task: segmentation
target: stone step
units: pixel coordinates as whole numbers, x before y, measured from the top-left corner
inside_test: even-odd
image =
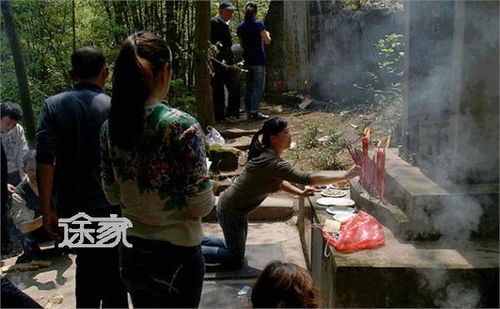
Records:
[[[294,213],[296,199],[286,198],[281,198],[267,197],[262,203],[262,204],[249,214],[249,221],[284,221],[290,218]],[[215,222],[216,220],[215,207],[209,215],[204,218],[203,221],[208,222]]]
[[[246,129],[232,128],[228,128],[220,131],[221,135],[226,139],[232,139],[241,137],[246,136],[252,136],[259,130],[257,129]]]
[[[214,179],[221,181],[227,179],[232,179],[240,175],[241,171],[240,169],[237,170],[225,172],[220,172],[213,175]]]
[[[231,147],[237,149],[244,151],[248,150],[249,149],[252,138],[253,137],[247,136],[244,136],[240,137],[227,140],[225,146]]]

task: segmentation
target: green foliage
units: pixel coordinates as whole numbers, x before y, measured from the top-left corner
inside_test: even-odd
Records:
[[[336,131],[332,129],[328,131],[326,138],[320,142],[317,136],[321,133],[317,126],[319,125],[313,123],[307,127],[305,132],[301,137],[296,148],[285,153],[285,158],[290,161],[292,165],[305,164],[310,168],[311,166],[317,170],[331,170],[346,169],[347,164],[341,160],[341,153],[344,147],[344,144],[342,140],[342,133]]]
[[[321,150],[313,162],[314,167],[319,170],[333,170],[344,169],[346,168],[346,164],[340,160],[340,154],[344,147],[344,144],[341,138],[343,133],[331,129],[328,133],[326,142],[321,145]]]
[[[391,87],[396,88],[401,88],[401,80],[403,76],[403,68],[404,50],[403,35],[401,34],[391,33],[393,34],[386,35],[385,38],[379,40],[375,45],[379,51],[379,55],[381,58],[378,64],[380,69],[388,78],[391,83]]]
[[[379,121],[387,133],[392,135],[394,144],[398,144],[400,142],[402,122],[403,101],[402,92],[402,87],[404,64],[404,39],[402,34],[393,33],[384,36],[382,39],[378,40],[375,46],[378,52],[378,68],[377,72],[370,71],[366,72],[363,87],[355,85],[358,89],[364,90],[372,96],[368,99],[374,112],[381,114]]]
[[[306,130],[301,140],[301,144],[303,144],[306,149],[309,149],[314,147],[318,145],[318,141],[319,129],[318,124],[314,122],[313,122],[306,125]]]
[[[358,10],[370,7],[377,8],[391,8],[400,7],[404,4],[404,0],[341,0],[341,2],[345,8],[353,10]]]
[[[174,53],[173,74],[175,78],[172,82],[169,101],[172,106],[195,115],[193,56],[194,42],[193,38],[194,20],[194,0],[160,1],[119,1],[75,0],[75,39],[73,36],[72,1],[42,0],[13,0],[11,3],[17,31],[21,45],[35,117],[38,117],[42,102],[48,97],[71,88],[73,84],[67,73],[70,68],[70,56],[73,51],[73,40],[77,48],[88,45],[94,46],[101,50],[105,56],[112,75],[114,60],[118,53],[123,40],[133,32],[144,29],[154,32],[166,38]],[[12,54],[5,31],[1,31],[0,39],[0,101],[20,101]],[[239,42],[235,36],[236,26],[244,19],[244,6],[246,1],[236,0],[232,2],[241,10],[235,13],[230,24],[234,37],[233,42]],[[269,0],[255,0],[259,7],[258,17],[263,19],[267,13]],[[212,16],[217,15],[219,1],[212,1]],[[111,77],[105,86],[106,93],[111,94]],[[2,18],[1,28],[5,29]]]

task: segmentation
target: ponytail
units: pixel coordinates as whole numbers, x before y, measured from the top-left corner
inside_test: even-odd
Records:
[[[115,63],[115,67],[113,77],[113,85],[110,114],[109,115],[109,130],[110,138],[117,147],[127,150],[131,150],[137,142],[142,133],[144,124],[144,104],[154,88],[154,78],[164,64],[171,61],[171,53],[165,41],[159,37],[149,32],[138,32],[126,38]]]
[[[120,148],[128,150],[132,149],[138,136],[142,133],[143,122],[144,104],[150,93],[148,82],[144,73],[146,70],[137,59],[133,37],[129,36],[124,42],[115,64],[115,68],[113,76],[113,85],[110,114],[109,117],[109,132],[111,140]]]
[[[251,141],[248,156],[248,161],[259,156],[263,151],[265,147],[259,140],[259,136],[262,135],[262,129],[261,129],[256,133],[255,133]]]
[[[257,4],[252,2],[248,2],[245,6],[245,18],[244,16],[245,21],[252,21],[257,11]]]
[[[248,155],[248,160],[247,162],[261,155],[263,151],[269,147],[270,143],[270,137],[278,134],[287,127],[287,121],[282,118],[272,118],[263,123],[263,127],[258,131],[254,135],[251,142]],[[258,139],[261,134],[262,136],[262,142]]]

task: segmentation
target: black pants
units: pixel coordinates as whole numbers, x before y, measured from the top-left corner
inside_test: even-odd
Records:
[[[189,247],[177,246],[165,241],[148,240],[136,237],[128,237],[128,241],[132,244],[132,248],[120,246],[120,268],[122,279],[131,296],[134,308],[163,308],[167,307],[188,308],[198,307],[201,295],[205,268],[200,246]]]
[[[226,68],[216,63],[213,64],[214,71],[214,75],[212,79],[213,100],[215,120],[218,121],[224,120],[226,116],[231,117],[239,117],[240,102],[241,94],[241,79],[239,75],[235,70]],[[227,89],[229,94],[227,110],[225,110],[225,98],[224,85]]]
[[[73,249],[76,254],[75,295],[77,308],[124,308],[128,308],[128,303],[126,290],[120,278],[118,248],[118,246],[113,248],[83,248]],[[93,201],[88,203],[90,205],[99,205],[92,207],[86,207],[85,213],[92,217],[108,217],[112,214],[121,215],[119,206],[108,205]],[[62,213],[60,218],[68,218],[73,214]]]
[[[102,306],[102,308],[128,308],[128,303],[126,290],[120,278],[119,267],[118,248],[111,248],[107,249],[81,249],[77,251],[76,266],[76,279],[75,286],[76,308],[98,308]]]
[[[5,308],[42,308],[42,306],[35,301],[29,296],[23,292],[19,289],[6,278],[2,276],[0,280],[1,280],[1,305],[0,307]]]

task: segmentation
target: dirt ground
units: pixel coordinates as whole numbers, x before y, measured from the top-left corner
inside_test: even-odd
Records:
[[[325,138],[333,132],[340,134],[340,139],[356,147],[361,148],[360,141],[364,128],[371,128],[370,144],[374,148],[380,140],[384,139],[394,131],[394,119],[398,117],[397,106],[393,105],[385,107],[368,107],[358,106],[342,108],[337,107],[329,111],[314,109],[300,109],[282,105],[270,105],[262,102],[261,107],[262,112],[272,117],[281,117],[287,120],[292,134],[292,141],[297,143],[296,149],[290,149],[284,154],[284,158],[300,169],[312,171],[317,170],[331,170],[346,169],[353,163],[345,147],[337,155],[338,165],[330,167],[324,164],[318,164],[318,156],[325,152],[325,143],[320,141],[314,147],[305,147],[304,143],[308,141],[307,134],[313,126],[318,128],[317,139]],[[244,113],[240,120],[234,120],[221,124],[216,124],[215,128],[221,131],[230,128],[248,129],[260,129],[264,121],[247,120]],[[395,147],[399,142],[399,136],[392,136],[391,147]],[[246,161],[246,153],[242,153],[241,163]]]
[[[66,255],[55,255],[50,257],[51,266],[34,271],[15,272],[6,274],[6,277],[10,279],[13,283],[39,303],[46,308],[58,309],[59,308],[74,308],[75,304],[74,290],[75,282],[75,260],[76,256],[72,254]],[[306,268],[305,260],[303,255],[298,231],[295,223],[297,218],[293,216],[290,220],[279,222],[251,222],[249,226],[247,245],[272,244],[277,244],[281,245],[283,258],[284,261],[294,263]],[[220,226],[215,223],[204,223],[203,228],[205,235],[210,236],[222,237],[222,232]],[[3,261],[5,267],[15,264],[16,256]],[[202,303],[208,303],[204,297],[212,297],[214,296],[202,294]],[[227,304],[222,307],[232,307],[231,304]],[[206,284],[214,284],[213,282],[207,281]],[[216,304],[222,306],[223,303],[219,302]]]

